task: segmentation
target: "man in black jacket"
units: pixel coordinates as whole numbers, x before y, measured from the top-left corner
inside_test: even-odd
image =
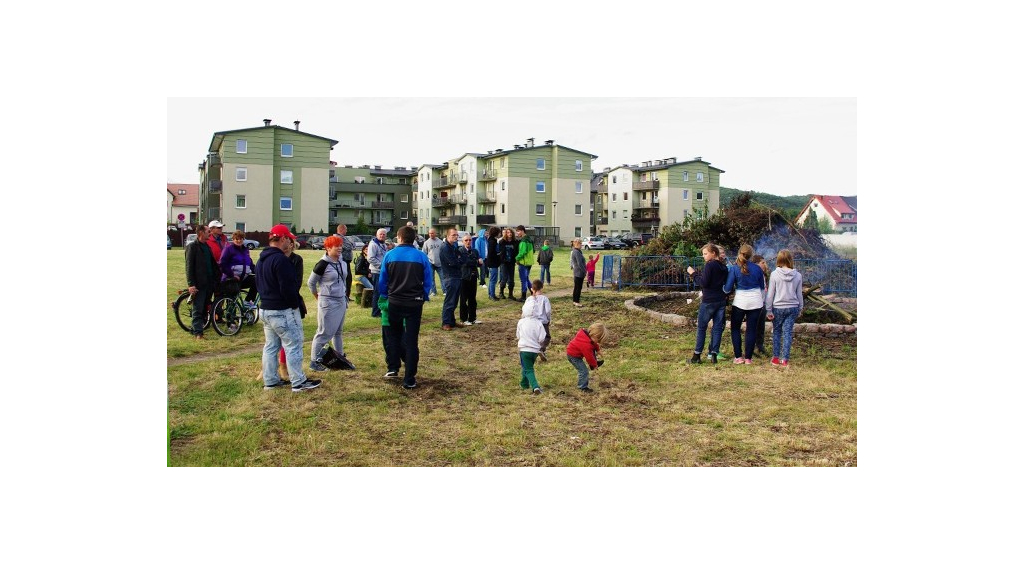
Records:
[[[203,331],[204,327],[207,307],[213,301],[214,293],[220,273],[218,264],[206,242],[207,236],[207,227],[200,224],[197,228],[197,240],[186,246],[186,275],[189,292],[192,296],[192,333],[196,339],[204,339]]]

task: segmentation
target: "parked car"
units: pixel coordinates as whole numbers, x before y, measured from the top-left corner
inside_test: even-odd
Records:
[[[354,236],[358,238],[365,244],[369,244],[370,242],[374,237],[373,235],[365,234],[359,234],[361,235],[356,235]]]
[[[365,244],[358,236],[354,235],[346,235],[345,239],[352,243],[353,247],[353,253],[356,254],[360,253]]]
[[[630,233],[620,236],[622,240],[632,247],[644,245],[650,242],[650,240],[654,238],[654,235],[650,233]]]
[[[626,242],[622,241],[619,237],[608,237],[604,242],[606,248],[613,250],[620,250],[628,248],[629,246]]]
[[[197,234],[193,233],[188,235],[187,236],[185,242],[185,246],[189,245],[197,240]]]
[[[309,239],[316,236],[311,234],[306,234],[302,235],[296,235],[296,247],[299,249],[306,249],[310,247],[309,243]]]
[[[599,249],[605,249],[604,238],[597,236],[593,237],[584,237],[582,240],[582,248],[586,250]]]
[[[307,241],[309,248],[316,250],[324,250],[324,242],[326,238],[325,236],[312,236]]]
[[[246,248],[251,250],[257,248],[261,245],[258,241],[249,239],[244,239],[243,244]]]

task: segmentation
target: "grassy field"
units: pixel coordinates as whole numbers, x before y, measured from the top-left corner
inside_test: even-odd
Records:
[[[168,466],[855,466],[857,462],[857,371],[856,338],[796,337],[789,371],[772,370],[765,358],[755,358],[755,366],[685,364],[694,344],[694,330],[676,328],[627,313],[622,302],[639,293],[585,289],[582,309],[571,306],[567,250],[556,251],[552,284],[546,289],[553,303],[551,362],[537,364],[537,376],[545,392],[538,396],[521,391],[515,329],[520,303],[487,301],[485,288],[478,293],[480,325],[449,332],[440,330],[440,298],[424,307],[418,389],[407,391],[382,379],[385,368],[378,321],[353,302],[345,322],[345,351],[359,370],[323,373],[323,387],[302,394],[283,390],[263,391],[259,368],[264,334],[260,323],[232,337],[220,337],[210,330],[206,341],[196,341],[178,327],[167,306]],[[591,377],[595,395],[577,392],[575,371],[565,359],[565,345],[578,329],[600,319],[613,333],[604,349],[605,366]],[[168,305],[185,286],[183,250],[168,250]],[[305,363],[309,362],[309,343],[316,328],[315,305],[306,288],[302,292],[312,311],[305,319]],[[321,251],[303,251],[307,276]],[[721,351],[732,355],[727,331]]]

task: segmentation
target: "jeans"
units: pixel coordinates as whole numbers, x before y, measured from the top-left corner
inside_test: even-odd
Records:
[[[445,295],[442,308],[442,325],[455,326],[455,318],[454,314],[455,308],[458,303],[462,280],[457,277],[446,277],[443,282]]]
[[[531,287],[530,273],[532,266],[519,265],[518,269],[521,285],[521,290],[524,296],[530,293]]]
[[[372,306],[371,317],[380,317],[381,313],[378,302],[379,298],[379,290],[378,283],[379,273],[375,273],[371,272],[369,276],[371,284],[374,286],[372,297]]]
[[[543,281],[546,284],[550,284],[551,280],[550,273],[550,265],[540,264],[540,274],[539,279]]]
[[[478,275],[479,277],[479,281],[480,285],[485,285],[487,278],[487,268],[483,263],[478,266],[479,271]]]
[[[569,361],[577,371],[578,377],[577,388],[582,389],[588,387],[589,379],[589,368],[585,359],[584,358],[574,357],[570,355],[566,355]]]
[[[765,325],[767,312],[765,306],[763,306],[756,322],[756,327],[757,329],[755,343],[758,351],[763,351],[764,347]]]
[[[462,281],[461,289],[459,295],[459,317],[461,322],[469,321],[475,324],[477,311],[477,289],[476,278]]]
[[[752,358],[756,337],[756,323],[760,313],[760,308],[751,310],[744,310],[733,305],[731,315],[731,334],[734,353],[734,357],[748,359]],[[741,324],[746,321],[745,343],[741,343]]]
[[[443,288],[441,283],[433,283],[433,274],[437,274],[439,281],[443,282],[444,278],[442,274],[439,266],[431,264],[432,270],[432,295],[438,295],[438,288]]]
[[[724,332],[724,321],[726,302],[709,303],[702,301],[698,312],[697,333],[694,353],[698,355],[702,354],[706,337],[708,321],[712,321],[712,331],[710,344],[708,348],[709,354],[718,354],[720,347],[721,339]]]
[[[513,263],[503,263],[501,267],[500,288],[501,293],[503,294],[507,285],[511,297],[514,290],[514,278],[515,276]]]
[[[522,389],[536,389],[540,387],[536,379],[534,367],[538,353],[522,351],[520,351],[520,361],[522,369],[522,375],[520,384]]]
[[[389,324],[386,335],[388,339],[388,344],[385,348],[388,371],[398,372],[403,360],[405,364],[404,384],[410,386],[416,383],[415,378],[417,374],[419,354],[418,341],[423,306],[422,302],[410,305],[397,304],[389,301],[388,306],[388,318]]]
[[[490,298],[496,298],[495,290],[498,277],[498,273],[499,269],[497,266],[492,268],[488,268],[489,272],[488,287],[488,294]]]
[[[773,355],[782,360],[788,360],[789,358],[793,335],[793,331],[796,320],[800,312],[800,308],[795,307],[791,308],[777,308],[773,309],[774,318],[773,321]]]
[[[264,325],[265,343],[262,356],[262,374],[265,385],[274,385],[280,382],[278,371],[279,364],[277,352],[283,348],[286,356],[286,363],[292,387],[300,386],[307,379],[303,370],[303,333],[302,322],[298,308],[279,310],[260,310],[260,319]]]

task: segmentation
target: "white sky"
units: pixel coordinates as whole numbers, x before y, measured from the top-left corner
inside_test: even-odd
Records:
[[[725,171],[720,185],[786,196],[819,193],[856,196],[856,98],[372,98],[168,98],[167,182],[198,183],[197,165],[204,160],[213,132],[262,126],[264,118],[289,129],[297,119],[302,131],[338,140],[330,158],[340,164],[418,167],[426,163],[438,164],[464,153],[513,148],[532,136],[538,145],[551,138],[558,144],[598,155],[593,162],[594,170],[672,157],[684,162],[697,156]]]

